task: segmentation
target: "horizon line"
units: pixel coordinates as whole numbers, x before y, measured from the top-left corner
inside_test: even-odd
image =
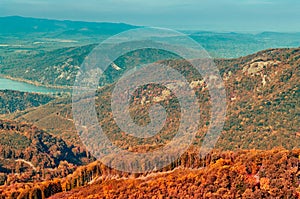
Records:
[[[165,26],[157,26],[159,27],[176,30],[181,31],[193,31],[217,33],[230,34],[228,33],[248,34],[258,35],[260,34],[267,33],[271,33],[292,34],[296,34],[300,33],[300,31],[286,31],[264,30],[247,30],[243,31],[239,30],[230,30],[232,31],[227,30],[223,30],[221,29],[217,30],[214,28],[196,28],[199,26],[194,25],[189,28],[184,28],[184,25],[167,25]],[[154,27],[156,26],[139,25],[126,22],[108,21],[102,21],[82,20],[78,20],[63,18],[40,17],[16,15],[0,15],[0,18],[10,18],[14,17],[30,19],[34,19],[58,21],[72,22],[91,23],[104,23],[123,24],[138,27]],[[172,27],[173,26],[173,28],[169,28]]]

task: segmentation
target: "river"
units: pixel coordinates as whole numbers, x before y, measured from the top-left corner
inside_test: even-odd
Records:
[[[51,94],[63,92],[67,91],[68,90],[61,89],[49,88],[40,86],[36,86],[31,84],[26,83],[12,80],[3,78],[0,78],[0,90],[13,90],[17,91],[26,92],[43,93],[43,94],[47,93]]]

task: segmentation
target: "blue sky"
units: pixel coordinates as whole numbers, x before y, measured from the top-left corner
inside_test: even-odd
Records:
[[[163,27],[181,29],[192,29],[222,31],[255,32],[268,31],[291,32],[300,32],[300,0],[84,0],[86,1],[78,0],[0,0],[0,16],[6,16],[15,15],[46,18],[91,21],[123,22],[138,25],[156,26]]]

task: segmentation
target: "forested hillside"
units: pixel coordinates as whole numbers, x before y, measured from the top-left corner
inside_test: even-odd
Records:
[[[61,139],[55,137],[42,130],[40,130],[35,126],[24,123],[20,123],[4,120],[0,120],[0,159],[1,185],[7,185],[19,182],[33,182],[52,179],[54,177],[61,177],[66,175],[74,170],[76,166],[85,164],[93,160],[86,151],[81,151],[74,146],[69,146]]]
[[[72,114],[72,101],[70,97],[53,100],[49,103],[36,108],[5,115],[7,119],[19,121],[17,122],[2,121],[2,139],[0,151],[3,157],[2,176],[4,186],[0,187],[2,197],[21,198],[41,198],[53,196],[53,198],[85,198],[89,196],[93,198],[128,198],[163,198],[167,196],[198,198],[258,198],[299,198],[299,176],[300,110],[300,48],[291,49],[271,49],[236,59],[216,59],[215,62],[224,81],[227,95],[227,113],[224,127],[214,151],[203,157],[199,156],[199,149],[202,144],[204,135],[209,127],[210,109],[210,98],[207,86],[201,75],[197,74],[187,62],[175,58],[161,61],[163,63],[179,71],[184,75],[198,98],[202,119],[194,141],[188,151],[172,164],[160,170],[145,174],[133,174],[116,171],[97,162],[78,168],[78,166],[92,162],[93,158],[85,149],[76,131]],[[148,139],[139,139],[124,132],[116,125],[111,108],[111,94],[115,85],[111,82],[97,90],[95,99],[99,122],[107,136],[114,144],[123,149],[134,152],[147,152],[161,147],[173,139],[180,120],[178,100],[172,91],[162,86],[151,84],[138,88],[132,97],[130,111],[133,120],[140,125],[150,123],[149,108],[157,102],[167,110],[168,119],[162,130],[156,135]],[[117,80],[124,72],[109,68],[106,74],[109,80]],[[125,62],[131,67],[148,60],[128,61],[126,56],[115,63],[122,67]],[[29,174],[32,163],[34,167],[46,168]],[[23,121],[33,123],[36,127],[21,123]],[[14,165],[13,169],[3,163]],[[153,161],[150,157],[147,161]]]
[[[0,91],[0,114],[9,114],[13,113],[17,111],[24,111],[24,110],[29,108],[36,107],[46,104],[55,99],[55,97],[54,96],[38,94],[28,93],[15,91],[7,90],[3,90],[5,91]]]
[[[37,184],[27,183],[25,186],[21,184],[17,184],[2,187],[2,197],[25,198],[46,198],[52,195],[52,199],[65,198],[84,198],[88,197],[95,198],[153,198],[176,197],[201,198],[300,198],[299,180],[300,176],[299,167],[299,150],[288,151],[281,149],[275,149],[270,151],[259,151],[255,150],[234,152],[221,152],[215,151],[211,153],[203,159],[199,159],[199,155],[195,152],[186,153],[177,163],[156,173],[136,175],[132,175],[115,171],[104,166],[98,162],[93,163],[85,167],[80,167],[72,174],[63,179],[57,179]]]

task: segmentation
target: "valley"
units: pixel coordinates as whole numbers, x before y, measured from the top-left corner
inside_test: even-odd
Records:
[[[195,74],[188,64],[179,60],[165,60],[161,61],[184,74],[195,91],[201,105],[203,121],[200,126],[193,144],[187,152],[175,163],[161,170],[146,174],[133,174],[116,171],[95,160],[83,145],[73,122],[72,113],[72,101],[70,95],[51,97],[46,95],[7,91],[3,92],[2,98],[13,104],[9,111],[2,106],[1,135],[1,174],[2,184],[0,191],[2,197],[23,198],[81,198],[89,196],[97,198],[124,198],[128,196],[149,198],[159,195],[163,197],[167,195],[186,196],[197,198],[201,195],[207,198],[226,196],[230,198],[239,197],[248,198],[255,197],[259,198],[281,196],[288,194],[290,198],[297,198],[300,192],[299,187],[300,170],[299,163],[300,124],[299,109],[300,90],[299,85],[300,48],[295,48],[285,49],[270,49],[236,59],[215,59],[225,84],[228,101],[225,125],[214,151],[199,159],[198,151],[201,147],[202,141],[209,124],[205,121],[209,118],[209,96],[200,76]],[[111,66],[105,74],[108,81],[96,93],[96,110],[99,114],[99,122],[112,142],[121,148],[135,152],[150,151],[168,143],[177,127],[176,120],[168,122],[159,134],[147,140],[138,139],[123,133],[114,122],[110,108],[110,98],[114,83],[124,71]],[[176,100],[170,100],[171,94],[166,95],[164,88],[157,87],[151,98],[146,100],[141,97],[154,86],[149,85],[136,91],[131,109],[132,114],[141,117],[135,122],[148,122],[147,111],[152,99],[168,109],[169,116],[176,118],[177,106]],[[120,68],[128,70],[138,64],[126,61],[129,56],[125,56],[116,62]],[[156,52],[150,52],[158,61],[164,54]],[[14,101],[10,100],[22,95],[33,96]],[[148,53],[148,50],[138,54]],[[79,51],[70,51],[75,54]],[[279,181],[276,176],[281,176]],[[127,63],[127,67],[121,63]]]
[[[117,59],[103,72],[94,97],[86,96],[78,101],[72,101],[72,86],[83,62],[100,42],[112,35],[128,30],[141,27],[120,23],[107,23],[49,20],[19,17],[0,17],[0,37],[0,77],[0,113],[0,198],[22,199],[35,198],[160,198],[300,198],[300,47],[300,34],[267,32],[255,34],[245,33],[197,31],[185,31],[185,33],[201,44],[210,54],[223,79],[226,93],[226,114],[224,126],[213,150],[205,155],[200,154],[204,139],[211,124],[211,97],[206,81],[189,62],[174,54],[158,49],[145,48],[127,53]],[[148,138],[139,138],[121,129],[116,122],[112,108],[112,94],[117,82],[124,74],[138,70],[147,63],[156,63],[170,67],[182,74],[195,94],[199,106],[201,119],[195,131],[195,137],[186,152],[170,164],[160,169],[153,169],[145,173],[130,173],[113,169],[94,157],[93,150],[89,151],[85,145],[82,135],[87,134],[91,137],[98,135],[91,134],[87,126],[76,127],[73,106],[82,101],[94,102],[98,123],[111,143],[121,149],[134,153],[145,153],[157,150],[172,141],[181,138],[174,136],[180,127],[181,105],[176,95],[170,88],[177,82],[168,82],[167,86],[149,84],[141,86],[132,93],[129,109],[130,118],[141,127],[151,123],[150,109],[155,105],[159,105],[166,110],[166,121],[158,133]],[[113,163],[121,160],[126,163],[121,170],[125,170],[128,165],[144,168],[157,159],[151,157],[140,162],[134,162],[128,157],[119,157],[110,161]],[[76,119],[82,120],[90,113],[85,108]],[[91,145],[96,148],[102,144],[93,139]],[[157,76],[161,75],[160,71],[156,71]],[[218,113],[215,121],[219,122]],[[168,159],[173,157],[171,152]],[[185,95],[185,91],[179,94]]]

